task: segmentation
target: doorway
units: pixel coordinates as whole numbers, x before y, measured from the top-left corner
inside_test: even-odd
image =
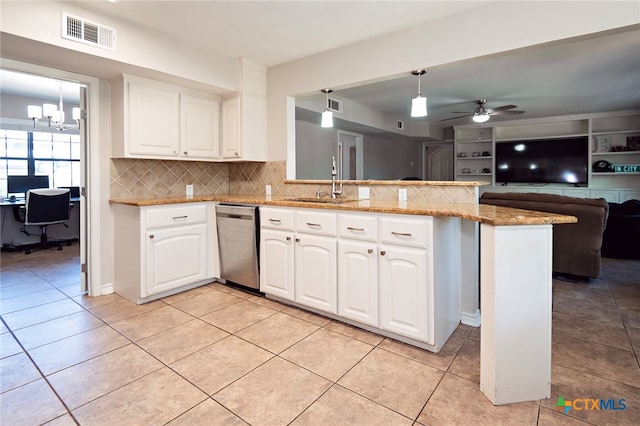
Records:
[[[338,139],[337,148],[338,158],[337,162],[338,174],[337,179],[342,180],[363,180],[363,135],[346,131],[338,130]]]
[[[86,120],[89,102],[89,84],[96,86],[97,80],[90,77],[80,76],[65,72],[3,59],[3,66],[0,71],[5,75],[11,74],[11,78],[3,79],[0,89],[5,97],[14,104],[14,111],[9,114],[10,108],[3,108],[3,127],[8,126],[36,132],[52,129],[45,127],[39,129],[27,116],[26,104],[39,103],[53,103],[50,93],[45,95],[52,85],[59,87],[59,97],[63,98],[62,94],[64,85],[64,103],[77,105],[83,112],[77,122],[78,128],[74,129],[72,116],[65,106],[65,123],[69,124],[66,131],[53,131],[53,135],[77,133],[79,139],[78,152],[71,154],[69,159],[80,163],[73,166],[73,183],[67,185],[56,183],[56,180],[65,181],[64,172],[52,181],[52,186],[77,186],[78,196],[73,203],[78,215],[71,225],[79,227],[78,231],[80,258],[80,291],[92,295],[103,294],[98,290],[90,288],[89,265],[89,206],[86,189],[89,181],[88,167],[89,149],[89,134]],[[49,173],[54,174],[60,165],[51,157]],[[4,115],[12,115],[6,119]]]

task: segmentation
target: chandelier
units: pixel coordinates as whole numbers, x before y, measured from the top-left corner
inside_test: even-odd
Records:
[[[65,124],[65,115],[63,107],[63,103],[62,94],[63,94],[62,83],[60,83],[60,92],[59,105],[46,103],[41,106],[35,105],[29,105],[27,108],[28,118],[33,120],[34,128],[38,126],[53,128],[61,132],[70,129],[79,129],[79,121],[81,117],[80,108],[76,107],[72,109],[72,119],[76,122],[73,124]],[[38,120],[42,119],[43,115],[48,122],[39,122]]]

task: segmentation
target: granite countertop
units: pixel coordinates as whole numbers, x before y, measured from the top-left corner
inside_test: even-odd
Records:
[[[352,200],[340,203],[324,202],[295,201],[295,199],[313,200],[305,197],[285,196],[220,195],[172,196],[147,198],[111,199],[109,203],[142,207],[169,204],[214,201],[288,207],[298,207],[320,209],[329,209],[339,211],[354,211],[416,215],[456,217],[496,226],[550,224],[577,223],[577,218],[573,216],[473,203],[432,203],[368,200]]]

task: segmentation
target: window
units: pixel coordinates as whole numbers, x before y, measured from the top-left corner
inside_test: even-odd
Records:
[[[12,175],[32,176],[39,175],[48,175],[51,187],[80,186],[80,136],[72,134],[21,131],[0,129],[0,194],[7,194],[7,176]]]

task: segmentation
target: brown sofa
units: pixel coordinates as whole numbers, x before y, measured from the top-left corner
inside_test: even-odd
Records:
[[[553,271],[558,274],[572,275],[586,277],[598,277],[600,269],[601,249],[603,238],[603,233],[607,222],[608,212],[608,204],[605,199],[591,199],[539,193],[493,193],[487,192],[481,196],[480,203],[508,207],[570,215],[578,217],[578,223],[572,224],[561,224],[553,226]]]

